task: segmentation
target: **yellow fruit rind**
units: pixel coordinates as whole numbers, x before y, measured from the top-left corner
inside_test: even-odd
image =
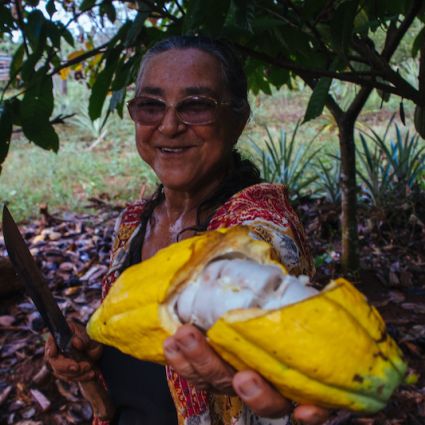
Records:
[[[153,257],[124,271],[114,284],[101,305],[92,316],[87,326],[87,332],[91,338],[105,344],[114,346],[126,353],[142,359],[164,363],[163,344],[166,338],[175,332],[180,323],[169,304],[184,288],[187,283],[195,278],[212,259],[229,254],[239,253],[244,257],[251,258],[263,264],[272,264],[280,268],[286,275],[286,269],[275,260],[275,254],[270,245],[262,241],[254,241],[249,235],[249,229],[241,226],[209,232],[199,236],[184,240],[161,250]]]
[[[280,392],[287,397],[303,403],[316,403],[328,408],[348,408],[355,411],[374,412],[382,408],[404,375],[406,366],[397,347],[388,335],[385,339],[385,343],[373,338],[370,333],[382,339],[381,327],[383,323],[376,311],[367,304],[363,296],[348,282],[342,278],[328,285],[319,295],[295,304],[246,320],[239,320],[239,311],[235,310],[224,315],[207,333],[210,343],[221,356],[239,370],[253,368],[273,383]],[[369,317],[368,328],[364,328],[352,315],[353,300],[349,298],[350,293],[355,298],[357,313],[367,308]],[[385,355],[380,349],[385,345]],[[243,363],[239,362],[239,358],[243,358]]]
[[[282,394],[298,402],[312,403],[331,408],[348,408],[355,411],[375,412],[383,407],[396,387],[403,379],[406,369],[400,350],[386,332],[384,323],[376,309],[369,305],[363,295],[344,279],[331,282],[319,295],[277,310],[265,311],[258,309],[233,310],[221,317],[207,333],[210,343],[222,357],[239,370],[255,369],[276,386]],[[173,305],[179,294],[202,270],[213,259],[229,255],[251,258],[262,264],[273,264],[286,273],[286,269],[276,262],[273,249],[265,242],[253,240],[249,235],[249,228],[236,227],[206,233],[198,237],[187,239],[161,250],[153,257],[126,270],[114,284],[105,300],[89,321],[88,332],[91,338],[119,349],[139,359],[164,363],[163,344],[166,338],[174,333],[180,324]]]

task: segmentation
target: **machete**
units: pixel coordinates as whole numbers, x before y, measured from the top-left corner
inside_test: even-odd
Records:
[[[29,295],[43,319],[54,339],[61,353],[78,361],[87,360],[82,354],[72,347],[71,340],[73,334],[65,318],[57,304],[47,284],[35,262],[14,220],[7,207],[4,205],[3,212],[2,222],[4,241],[9,258],[17,273],[21,278]],[[109,396],[104,386],[98,380],[92,380],[78,383],[83,394],[92,405],[94,415],[102,419],[111,419],[113,415],[113,406],[109,399]]]

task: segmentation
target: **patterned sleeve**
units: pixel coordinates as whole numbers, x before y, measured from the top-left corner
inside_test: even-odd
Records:
[[[314,274],[314,268],[302,225],[299,218],[290,204],[286,186],[266,183],[262,183],[247,188],[236,194],[217,211],[209,225],[210,230],[222,227],[229,227],[241,224],[251,226],[253,238],[263,239],[273,246],[280,260],[287,268],[290,273],[295,275],[304,274],[311,276]]]
[[[109,270],[102,281],[102,300],[105,298],[111,286],[118,277],[122,265],[127,255],[132,239],[138,232],[140,225],[140,220],[144,205],[143,200],[126,207],[116,220],[114,231],[113,244],[111,250]]]

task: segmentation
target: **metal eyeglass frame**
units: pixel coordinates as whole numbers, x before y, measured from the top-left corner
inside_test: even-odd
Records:
[[[154,97],[144,96],[137,96],[126,103],[128,111],[132,120],[136,123],[142,125],[159,125],[163,120],[169,109],[173,108],[179,121],[187,125],[206,125],[214,123],[216,120],[216,112],[221,105],[228,106],[232,104],[232,102],[224,101],[220,101],[214,98],[207,96],[189,96],[182,99],[177,102],[173,103],[167,103],[162,99]],[[177,108],[179,104],[189,99],[206,99],[213,102],[215,106],[214,114],[214,118],[215,119],[203,122],[195,123],[182,119],[179,112]],[[139,122],[133,118],[131,110],[131,106],[136,100],[141,98],[151,99],[161,103],[165,105],[165,109],[163,114],[161,118],[158,122],[147,123]]]

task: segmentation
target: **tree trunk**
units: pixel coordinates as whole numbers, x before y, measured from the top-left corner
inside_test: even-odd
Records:
[[[356,270],[358,267],[358,247],[357,224],[357,217],[356,215],[357,205],[356,169],[355,154],[354,129],[355,119],[350,119],[345,113],[343,117],[338,123],[341,163],[341,187],[342,191],[341,208],[341,227],[342,235],[341,240],[342,246],[341,265],[344,272]]]

